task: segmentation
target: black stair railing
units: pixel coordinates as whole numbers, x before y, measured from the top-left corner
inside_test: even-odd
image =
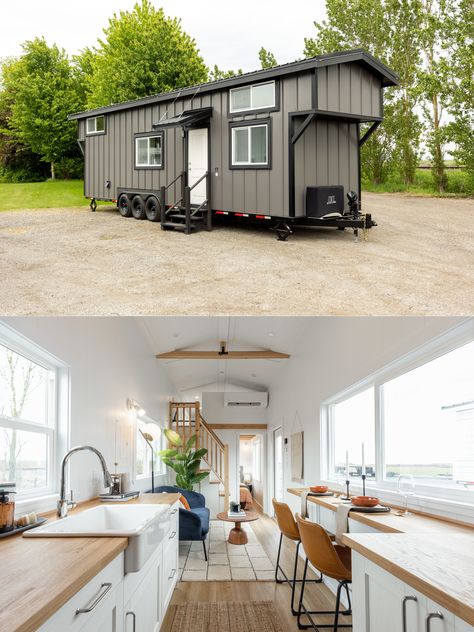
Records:
[[[168,214],[178,207],[182,203],[184,204],[185,189],[186,177],[186,173],[182,170],[168,185],[160,187],[161,218],[161,224],[165,224]],[[168,189],[175,184],[179,180],[181,180],[181,197],[177,199],[174,203],[167,208],[166,203],[166,194]]]
[[[200,212],[205,210],[207,212],[206,223],[206,229],[211,231],[212,225],[212,219],[210,209],[210,175],[207,170],[192,186],[185,185],[184,190],[183,203],[185,211],[185,233],[188,234],[191,232],[191,223],[193,218]],[[205,179],[206,181],[206,199],[197,207],[191,210],[191,191]]]

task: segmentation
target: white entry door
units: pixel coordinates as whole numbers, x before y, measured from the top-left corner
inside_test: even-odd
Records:
[[[274,472],[274,496],[276,500],[283,501],[284,497],[284,478],[283,455],[283,430],[281,427],[273,431],[273,450]]]
[[[190,187],[204,175],[208,169],[208,132],[207,128],[201,128],[199,129],[190,129],[188,132],[188,183]],[[191,203],[200,205],[206,198],[206,182],[204,178],[191,192]]]

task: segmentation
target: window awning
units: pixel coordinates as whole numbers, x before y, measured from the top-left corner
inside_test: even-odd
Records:
[[[209,120],[212,115],[213,107],[207,107],[191,110],[186,110],[174,117],[162,120],[152,126],[155,129],[177,127],[190,127],[199,123],[201,124]]]

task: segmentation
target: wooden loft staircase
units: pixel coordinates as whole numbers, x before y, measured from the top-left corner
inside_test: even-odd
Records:
[[[228,445],[224,444],[201,416],[199,402],[169,402],[169,427],[180,435],[185,443],[193,434],[197,434],[196,449],[205,448],[209,451],[201,460],[209,467],[200,470],[210,472],[208,483],[220,485],[219,496],[224,498],[224,510],[228,511],[229,501],[229,450]]]

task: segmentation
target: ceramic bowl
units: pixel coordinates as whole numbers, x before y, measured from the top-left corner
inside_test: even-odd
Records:
[[[310,491],[314,493],[326,493],[328,490],[328,486],[310,486]]]
[[[361,507],[373,507],[379,504],[379,499],[375,497],[367,496],[356,496],[351,499],[353,505]]]

